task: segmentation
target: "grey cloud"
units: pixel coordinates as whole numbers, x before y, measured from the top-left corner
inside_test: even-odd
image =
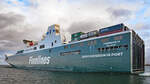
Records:
[[[143,39],[146,39],[150,37],[150,32],[143,32],[138,34],[141,35]]]
[[[12,13],[14,12],[11,12],[7,13],[0,13],[0,29],[6,28],[7,27],[11,25],[16,25],[16,24],[21,22],[24,21],[25,17],[24,19],[24,16],[17,14]]]
[[[94,25],[94,23],[90,22],[75,22],[73,23],[72,23],[68,30],[71,34],[72,33],[79,32],[79,31],[86,32],[92,29],[93,29]]]
[[[150,37],[150,24],[138,23],[136,24],[135,25],[134,30],[137,31],[140,36],[142,36],[143,39],[146,39]]]
[[[23,48],[24,46],[22,42],[23,39],[32,39],[36,37],[35,33],[36,33],[39,31],[35,28],[37,27],[34,27],[31,25],[24,22],[25,21],[25,17],[22,15],[17,14],[13,13],[9,13],[3,14],[1,12],[0,17],[0,50],[15,50]],[[19,31],[18,29],[15,28],[19,28],[18,27],[23,30]]]
[[[32,28],[28,28],[27,29],[27,26],[22,26],[22,27],[26,27],[24,30],[20,32],[21,31],[13,30],[4,30],[0,31],[0,45],[4,45],[2,46],[0,46],[0,50],[16,50],[20,49],[24,47],[22,40],[25,39],[27,39],[34,40],[36,36],[35,32],[36,33],[39,31],[37,30],[33,27]],[[28,27],[30,27],[30,26],[31,25],[27,24],[25,25],[29,25]]]
[[[143,30],[145,29],[148,30],[146,29],[150,30],[150,24],[144,23],[138,23],[135,25],[135,29],[140,30],[140,29]]]
[[[4,0],[0,0],[0,10],[1,10],[5,8],[4,2],[6,2]]]
[[[69,33],[73,33],[81,31],[82,32],[87,32],[100,29],[101,28],[104,26],[108,25],[109,24],[101,19],[97,18],[99,20],[94,19],[96,18],[92,19],[88,18],[90,19],[83,20],[85,21],[73,22],[67,30]]]
[[[124,9],[118,9],[112,8],[108,8],[107,10],[110,14],[111,12],[111,17],[115,18],[116,19],[121,18],[119,17],[124,17],[128,18],[132,13],[130,10]]]
[[[143,4],[148,5],[150,4],[150,1],[148,0],[143,0]]]
[[[18,32],[19,31],[15,30],[15,26],[16,28],[19,23],[23,23],[25,19],[24,16],[18,14],[12,13],[14,12],[10,12],[8,13],[0,13],[0,50],[7,50],[16,49],[16,47],[18,44],[18,42],[17,42],[23,34]],[[10,28],[13,30],[8,29],[10,30],[4,28]],[[4,29],[6,30],[3,30]]]
[[[0,31],[1,36],[0,37],[0,42],[1,40],[0,45],[3,45],[1,46],[0,46],[0,50],[15,50],[22,47],[24,46],[20,44],[20,42],[23,38],[22,37],[24,36],[22,32],[22,34],[17,32],[18,31],[14,31],[10,33],[9,29],[8,31]],[[21,38],[22,38],[22,39],[21,40]],[[18,46],[19,46],[19,47],[18,48]]]

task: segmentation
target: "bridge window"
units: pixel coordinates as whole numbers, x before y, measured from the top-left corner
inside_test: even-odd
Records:
[[[126,48],[126,51],[128,49],[128,45],[120,45],[118,46],[114,46],[102,48],[98,48],[99,51],[105,51],[112,50],[116,50],[122,48]]]
[[[51,31],[50,29],[50,33],[51,35]]]
[[[35,50],[38,48],[36,47],[32,48]]]
[[[40,49],[45,48],[45,45],[40,45]]]
[[[53,48],[53,41],[51,45]]]

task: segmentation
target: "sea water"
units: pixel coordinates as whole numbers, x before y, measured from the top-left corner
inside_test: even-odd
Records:
[[[150,84],[150,75],[147,75],[148,74],[150,73],[150,66],[146,66],[145,69],[145,71],[146,75],[139,75],[134,75],[123,73],[83,73],[65,72],[55,72],[49,71],[31,70],[27,70],[11,68],[0,68],[0,84]]]

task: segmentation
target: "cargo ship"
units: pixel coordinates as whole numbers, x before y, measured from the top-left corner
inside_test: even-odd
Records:
[[[25,69],[37,69],[44,70],[59,71],[80,72],[120,72],[135,73],[139,73],[144,72],[145,54],[145,49],[144,42],[134,30],[130,29],[122,23],[104,28],[100,28],[99,30],[96,30],[88,32],[81,32],[73,33],[71,36],[71,41],[69,42],[68,43],[61,39],[60,30],[60,25],[56,24],[49,26],[47,31],[45,35],[43,36],[42,40],[38,41],[23,40],[23,42],[28,45],[25,49],[17,51],[17,53],[13,55],[8,57],[7,62],[13,67]]]

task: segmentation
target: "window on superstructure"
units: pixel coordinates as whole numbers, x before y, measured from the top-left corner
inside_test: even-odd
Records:
[[[98,48],[99,52],[103,51],[103,49],[102,48]]]
[[[19,52],[18,50],[16,54],[23,53],[24,51],[25,50],[20,50]]]
[[[106,47],[106,51],[109,51],[111,49],[108,47]]]
[[[126,49],[127,50],[128,49],[128,45],[124,45],[124,46]]]
[[[57,41],[58,40],[55,40],[55,44]]]
[[[122,48],[122,45],[121,45],[119,46],[118,47],[118,48]]]
[[[118,46],[114,46],[115,49],[118,49]]]
[[[36,47],[32,48],[35,50],[38,48]]]
[[[45,45],[40,45],[40,49],[45,48]]]
[[[50,29],[50,33],[51,35],[51,31]]]
[[[125,31],[128,29],[125,27],[124,30]]]
[[[102,51],[106,50],[104,49],[106,48],[102,48]]]
[[[101,48],[98,48],[99,51],[101,51]]]
[[[113,50],[113,46],[111,46],[110,49]]]
[[[53,48],[53,41],[51,45]]]

